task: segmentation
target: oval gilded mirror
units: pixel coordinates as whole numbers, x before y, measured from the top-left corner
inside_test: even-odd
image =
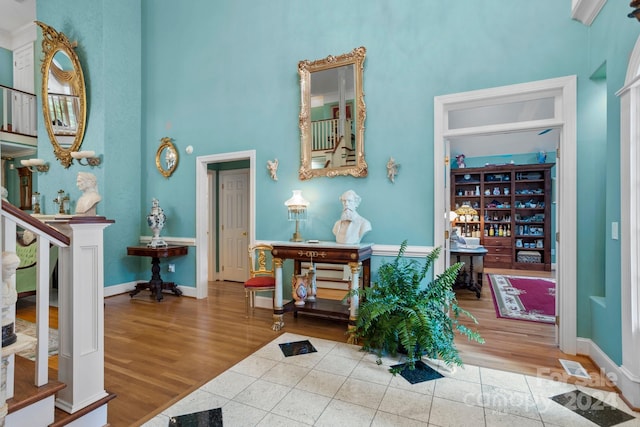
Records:
[[[301,91],[301,108],[299,118],[299,125],[301,133],[301,165],[299,171],[299,179],[304,180],[319,176],[333,177],[343,175],[351,175],[355,177],[366,177],[368,172],[364,154],[364,123],[366,116],[363,88],[363,69],[366,52],[365,47],[359,47],[348,53],[313,61],[305,60],[299,62],[298,67]]]
[[[156,166],[159,171],[164,177],[169,178],[173,173],[177,167],[179,158],[178,153],[175,146],[172,142],[171,138],[167,137],[163,137],[156,154]]]
[[[75,50],[76,44],[70,42],[64,34],[41,22],[35,21],[41,28],[43,33],[42,46],[44,56],[41,69],[42,75],[42,104],[45,125],[52,145],[55,156],[65,168],[69,167],[73,161],[70,152],[79,151],[83,139],[86,116],[86,99],[85,86],[82,68]]]

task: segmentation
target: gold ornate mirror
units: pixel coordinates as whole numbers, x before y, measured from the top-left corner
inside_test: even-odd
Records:
[[[366,116],[363,88],[363,68],[366,52],[365,47],[359,47],[348,53],[313,61],[305,60],[299,62],[298,67],[301,91],[301,108],[299,118],[299,123],[301,134],[301,165],[299,171],[299,179],[304,180],[319,176],[328,176],[351,175],[355,177],[367,176],[367,166],[364,154],[364,123]]]
[[[41,28],[43,33],[42,46],[44,57],[41,68],[42,76],[42,104],[45,125],[56,157],[66,169],[74,162],[70,153],[79,150],[83,139],[86,116],[86,101],[85,84],[81,65],[75,52],[76,42],[72,43],[64,34],[41,22],[35,21]]]
[[[175,170],[177,166],[179,158],[177,151],[170,137],[165,137],[161,139],[161,144],[158,149],[156,155],[156,166],[162,175],[167,178],[171,176]]]

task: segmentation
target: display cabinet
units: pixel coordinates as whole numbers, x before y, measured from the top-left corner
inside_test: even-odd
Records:
[[[459,227],[462,236],[480,238],[480,242],[488,251],[483,264],[488,267],[537,270],[551,270],[551,251],[553,244],[551,233],[551,170],[555,164],[551,163],[522,165],[493,165],[480,168],[451,169],[451,210],[454,211],[465,205],[472,207],[478,214],[455,218],[453,225]]]

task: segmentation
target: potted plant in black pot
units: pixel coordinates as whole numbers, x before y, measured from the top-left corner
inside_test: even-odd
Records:
[[[351,292],[352,297],[360,293],[362,299],[355,327],[355,336],[362,345],[364,351],[374,351],[378,356],[379,364],[384,353],[395,357],[399,352],[407,354],[406,368],[413,370],[416,362],[424,356],[434,359],[440,359],[449,366],[453,364],[461,366],[462,362],[454,342],[455,331],[474,341],[484,343],[483,338],[475,331],[460,323],[459,316],[465,316],[477,323],[475,317],[467,311],[459,307],[452,287],[463,264],[458,262],[448,268],[429,283],[422,283],[442,248],[437,248],[429,254],[423,264],[414,259],[408,259],[403,256],[408,245],[406,240],[402,243],[396,258],[391,262],[384,262],[378,270],[378,279],[371,287]],[[402,369],[390,369],[395,374]]]

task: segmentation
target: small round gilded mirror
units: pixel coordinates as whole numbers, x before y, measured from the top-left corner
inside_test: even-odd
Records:
[[[161,139],[161,143],[156,154],[156,165],[160,173],[167,178],[171,176],[177,167],[179,157],[178,153],[170,137],[165,137]]]

